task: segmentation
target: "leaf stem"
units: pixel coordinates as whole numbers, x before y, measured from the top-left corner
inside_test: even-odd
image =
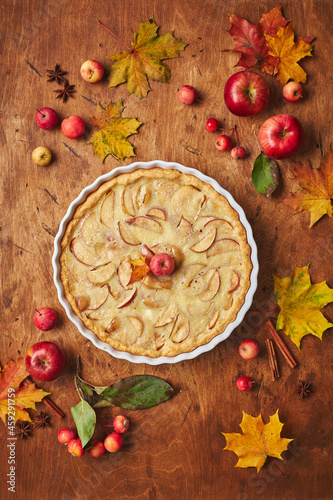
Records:
[[[289,478],[288,477],[286,474],[285,475],[281,469],[276,463],[269,455],[268,457],[274,465],[280,472],[285,478]]]
[[[118,36],[109,29],[102,23],[100,22],[102,21],[98,20],[97,21],[101,27],[102,27],[112,34],[118,41],[120,41],[131,53],[132,49],[127,46]]]

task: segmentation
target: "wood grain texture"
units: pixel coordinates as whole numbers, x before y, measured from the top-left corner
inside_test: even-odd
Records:
[[[294,186],[291,160],[280,161],[284,188],[270,201],[255,192],[250,175],[258,150],[255,134],[265,119],[277,113],[294,113],[305,127],[305,144],[295,159],[317,165],[332,141],[333,123],[331,108],[332,95],[331,26],[333,7],[331,0],[283,1],[284,17],[293,20],[296,34],[316,36],[314,56],[300,62],[309,75],[303,101],[294,105],[283,100],[279,82],[267,76],[272,95],[269,105],[258,117],[238,118],[228,112],[222,99],[225,80],[235,71],[236,55],[222,51],[233,46],[227,13],[233,12],[254,23],[277,2],[271,1],[202,0],[136,1],[13,0],[1,2],[1,57],[0,132],[2,165],[1,186],[1,328],[0,353],[1,365],[24,354],[28,346],[43,339],[53,340],[63,346],[67,356],[67,369],[56,382],[40,384],[67,415],[61,422],[52,416],[52,428],[34,430],[33,437],[16,445],[16,495],[8,492],[6,483],[8,471],[5,426],[0,426],[1,443],[0,497],[33,500],[47,496],[50,500],[131,499],[205,499],[240,500],[261,499],[298,500],[329,499],[332,495],[332,361],[333,353],[332,330],[325,332],[322,341],[309,335],[302,340],[302,351],[285,339],[299,366],[292,370],[277,351],[281,379],[272,382],[264,341],[269,336],[264,324],[275,304],[272,275],[287,276],[294,267],[309,264],[312,282],[327,281],[332,288],[332,220],[325,216],[310,230],[308,213],[295,215],[292,209],[279,202]],[[138,157],[123,162],[158,160],[176,161],[212,176],[240,202],[251,224],[258,247],[260,267],[258,287],[252,309],[229,339],[195,360],[157,367],[130,364],[98,350],[77,331],[59,304],[53,280],[51,262],[54,236],[70,202],[94,179],[121,164],[110,156],[102,165],[87,142],[92,130],[88,120],[99,101],[102,105],[123,98],[126,112],[144,123],[131,139]],[[56,439],[58,429],[71,425],[70,406],[78,401],[72,373],[77,353],[81,356],[83,377],[102,386],[129,375],[146,373],[164,378],[182,391],[171,401],[149,410],[126,412],[132,423],[121,452],[96,459],[87,456],[75,460]],[[121,44],[97,25],[98,18],[129,45],[140,21],[146,21],[153,14],[162,34],[175,29],[175,35],[189,44],[179,58],[168,62],[172,70],[172,84],[152,83],[148,97],[140,101],[133,95],[128,98],[125,85],[107,91],[107,80],[94,85],[82,81],[79,67],[86,59],[97,59],[107,68],[110,64],[107,56],[122,50]],[[238,432],[243,410],[255,416],[261,413],[266,423],[278,408],[283,427],[282,436],[295,439],[278,463],[286,478],[269,459],[259,474],[253,469],[235,469],[237,455],[223,450],[226,443],[220,432]],[[87,125],[87,133],[75,142],[65,138],[59,128],[43,132],[34,122],[35,109],[44,106],[54,107],[62,118],[72,114],[81,115]],[[214,135],[205,132],[205,121],[213,115],[228,127],[237,126],[240,141],[249,153],[244,161],[237,161],[214,148]],[[46,83],[46,70],[58,63],[67,71],[69,82],[76,85],[77,94],[65,104],[55,100],[56,83]],[[35,307],[54,306],[60,317],[57,327],[49,333],[38,332],[32,320]],[[259,357],[247,363],[238,356],[238,343],[246,337],[255,337],[262,347]],[[177,87],[189,83],[197,88],[203,101],[187,107],[178,103]],[[31,151],[41,144],[50,148],[55,158],[48,168],[36,167],[31,160]],[[255,389],[243,395],[235,387],[235,381],[240,374],[250,375],[256,382]],[[312,383],[312,394],[302,401],[293,392],[299,379]],[[108,424],[119,409],[101,409],[98,418]],[[326,307],[325,315],[333,321],[333,306]]]

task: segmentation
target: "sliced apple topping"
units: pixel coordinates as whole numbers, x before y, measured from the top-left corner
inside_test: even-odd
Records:
[[[220,288],[221,280],[220,275],[217,269],[215,269],[211,277],[207,288],[199,297],[200,300],[204,302],[212,300],[218,292]]]
[[[157,221],[153,219],[146,216],[138,216],[131,219],[127,220],[127,224],[132,225],[141,229],[143,229],[159,233],[162,233],[163,231],[161,224]]]
[[[123,259],[120,263],[117,270],[118,280],[122,287],[126,289],[132,289],[132,285],[130,285],[130,282],[132,274],[132,267],[130,261],[131,260],[127,257],[127,258]]]
[[[114,191],[110,191],[105,197],[101,205],[100,214],[100,218],[101,222],[109,228],[113,228],[114,218],[114,207],[115,195]]]
[[[108,326],[105,330],[105,332],[109,333],[109,334],[113,333],[117,330],[119,329],[120,325],[120,320],[118,316],[117,316],[113,318]]]
[[[100,288],[98,288],[91,294],[91,298],[90,303],[87,309],[88,310],[95,310],[101,307],[106,301],[109,295],[109,290],[106,284]]]
[[[130,245],[139,245],[141,244],[141,240],[134,234],[132,230],[129,226],[127,222],[128,221],[119,221],[118,223],[118,227],[120,235],[124,242]]]
[[[85,275],[88,281],[94,285],[102,285],[109,281],[113,275],[115,271],[115,267],[113,263],[107,263],[109,264],[99,266],[92,270],[85,273]]]
[[[171,180],[169,181],[165,181],[160,183],[157,188],[156,193],[156,195],[159,201],[163,204],[171,199],[174,193],[179,189],[180,185],[175,181]]]
[[[164,310],[154,325],[156,328],[161,327],[173,322],[175,317],[176,317],[178,310],[178,306],[174,303],[170,303]]]
[[[190,331],[190,324],[189,320],[187,316],[184,312],[180,312],[176,320],[170,336],[171,340],[176,343],[180,343],[184,341],[188,336]]]
[[[94,266],[97,262],[97,258],[96,254],[93,250],[86,248],[84,244],[77,238],[75,238],[71,241],[70,248],[70,249],[73,254],[78,261],[88,266]]]
[[[143,185],[138,190],[136,194],[135,201],[136,205],[139,210],[143,207],[145,207],[149,202],[151,198],[151,192],[149,188],[147,186]]]
[[[206,200],[206,196],[204,195],[203,195],[198,204],[197,211],[197,212],[194,217],[194,220],[197,220],[200,214],[204,204]]]
[[[205,316],[209,313],[213,306],[213,303],[204,303],[206,302],[201,303],[195,302],[188,305],[187,310],[190,316],[193,317]]]
[[[80,295],[76,297],[75,296],[75,300],[78,310],[81,312],[85,310],[89,307],[90,301],[90,297],[86,295]]]
[[[224,238],[214,242],[214,244],[208,249],[206,254],[207,258],[217,255],[220,255],[221,253],[232,252],[239,252],[239,243],[235,240],[228,238]]]
[[[238,289],[240,285],[240,275],[234,270],[233,269],[231,277],[229,293],[232,293]]]
[[[121,197],[121,204],[123,212],[131,216],[135,216],[135,211],[133,199],[133,193],[131,188],[129,187],[125,187],[122,192]]]
[[[205,236],[201,239],[194,245],[190,248],[193,251],[197,253],[201,253],[206,251],[213,245],[216,235],[217,231],[217,227],[212,227]]]
[[[124,299],[117,305],[117,309],[119,309],[129,305],[134,298],[137,292],[137,288],[133,288],[133,290],[129,291],[126,295]]]
[[[166,332],[164,331],[157,331],[159,332],[155,332],[155,346],[157,351],[159,351],[164,345],[167,339],[166,336]]]
[[[191,237],[193,233],[193,227],[191,223],[186,219],[182,216],[179,223],[177,227],[177,233],[180,237],[183,243],[186,243]]]
[[[139,337],[142,334],[144,327],[142,320],[135,316],[127,316],[128,319],[134,328],[134,329]]]
[[[84,282],[86,278],[85,274],[87,267],[86,269],[85,265],[81,265],[82,263],[78,263],[76,259],[72,264],[69,269],[69,272],[72,278],[78,283]]]
[[[150,248],[145,244],[143,244],[140,249],[140,252],[143,257],[145,257],[145,261],[148,265],[149,263],[149,262],[154,255],[154,254]]]
[[[213,314],[213,315],[208,324],[208,328],[211,329],[213,329],[215,326],[219,317],[219,311],[215,311]]]
[[[150,217],[154,217],[160,219],[164,221],[166,221],[167,217],[166,216],[165,210],[164,210],[160,208],[151,208],[147,213],[146,215]]]
[[[159,281],[152,273],[148,273],[146,277],[141,281],[146,287],[153,289],[171,289],[172,287],[173,281],[174,280],[170,279],[163,281]]]
[[[199,189],[191,185],[184,185],[179,188],[174,194],[171,200],[171,205],[174,213],[184,216],[188,216],[193,218],[197,216],[199,208],[202,205],[204,196]]]
[[[231,223],[224,219],[216,218],[212,218],[212,219],[205,223],[204,227],[205,227],[209,229],[212,227],[216,227],[223,230],[229,231],[233,229],[233,225]]]
[[[206,266],[205,264],[197,263],[193,264],[190,264],[184,271],[183,277],[181,283],[181,287],[185,289],[186,288],[188,288],[194,279]]]
[[[101,232],[102,227],[95,212],[91,212],[93,213],[88,214],[86,218],[83,221],[81,227],[81,235],[84,242],[89,246],[94,246],[98,240],[100,240],[102,236],[102,230]]]
[[[162,289],[158,290],[155,290],[150,293],[146,295],[143,295],[142,300],[143,303],[147,306],[151,308],[160,308],[165,306],[168,299],[167,295],[166,297],[166,292]]]

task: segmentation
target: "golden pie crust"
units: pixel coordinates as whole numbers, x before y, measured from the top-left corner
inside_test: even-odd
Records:
[[[104,183],[79,206],[67,228],[61,244],[61,277],[66,297],[74,312],[97,337],[117,350],[150,357],[173,356],[194,350],[198,346],[208,343],[234,321],[243,304],[250,285],[251,263],[251,251],[244,228],[237,213],[224,196],[216,192],[211,185],[203,182],[194,176],[170,169],[151,168],[120,175]],[[167,277],[154,276],[151,272],[137,281],[131,282],[136,259],[149,263],[149,255],[168,252],[175,260],[175,270]]]

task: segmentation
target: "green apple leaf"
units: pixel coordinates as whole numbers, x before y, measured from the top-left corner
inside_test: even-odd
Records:
[[[252,180],[255,187],[258,193],[264,196],[269,198],[279,185],[280,175],[278,163],[273,159],[261,152],[261,154],[255,160],[252,172]]]
[[[93,434],[95,429],[96,421],[96,415],[94,409],[83,399],[81,399],[80,403],[70,409],[77,429],[78,435],[81,440],[82,445],[83,449],[89,441]]]

